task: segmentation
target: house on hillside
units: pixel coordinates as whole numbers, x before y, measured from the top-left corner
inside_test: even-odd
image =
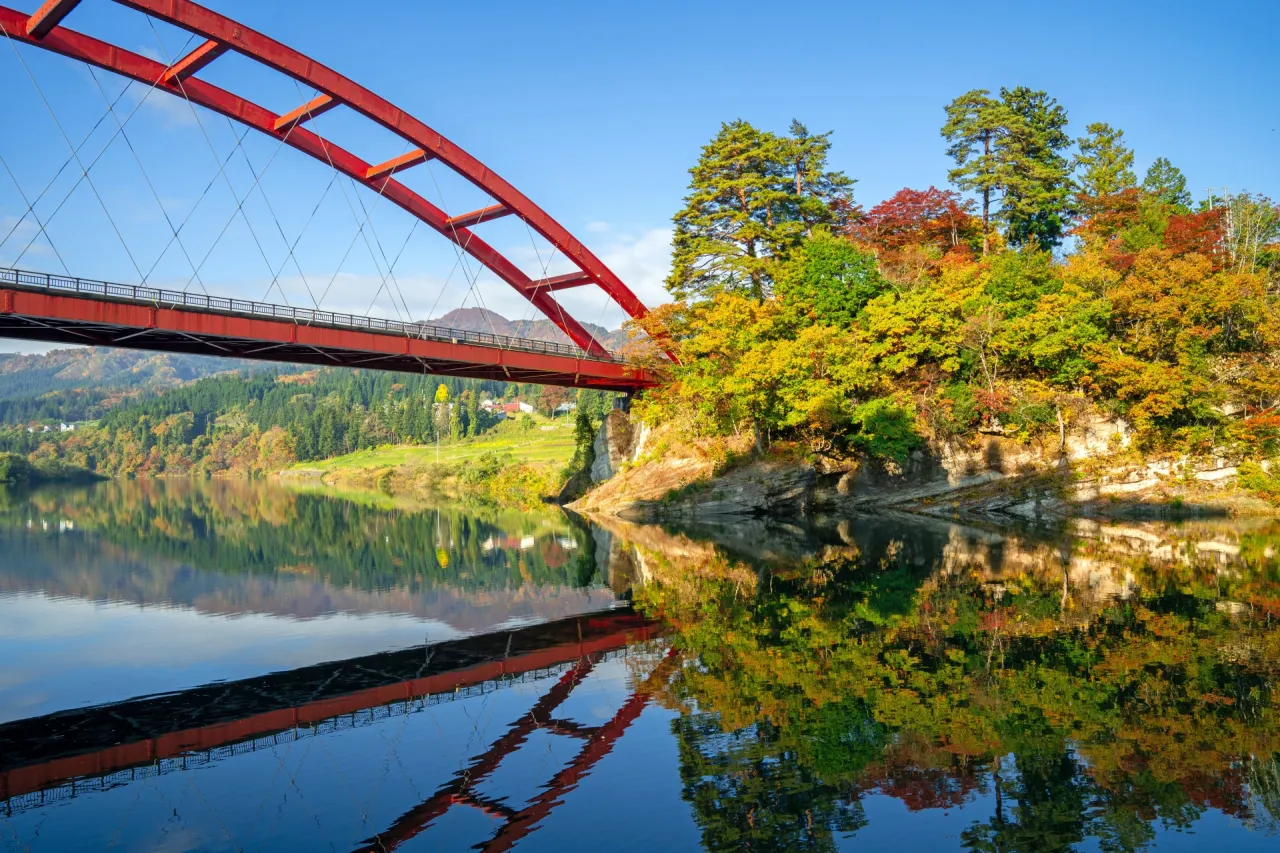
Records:
[[[555,412],[557,416],[574,412],[577,408],[576,403],[569,402],[565,402],[556,407]]]
[[[505,404],[502,408],[509,417],[513,417],[521,413],[533,413],[536,409],[531,405],[522,401],[512,401]]]

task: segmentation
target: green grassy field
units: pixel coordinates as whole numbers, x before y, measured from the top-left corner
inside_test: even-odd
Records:
[[[487,453],[509,456],[517,461],[564,466],[574,454],[574,436],[573,421],[563,416],[554,422],[535,415],[533,429],[524,429],[518,421],[506,421],[481,436],[459,442],[442,442],[439,447],[439,462],[444,463],[464,462]],[[319,470],[325,472],[363,468],[383,468],[405,465],[434,463],[437,459],[436,445],[397,445],[361,451],[328,459],[295,464],[292,470]]]

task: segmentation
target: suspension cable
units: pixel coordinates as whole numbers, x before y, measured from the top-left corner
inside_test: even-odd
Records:
[[[469,295],[474,295],[478,306],[482,309],[482,315],[490,327],[491,333],[497,336],[488,308],[479,292],[478,283],[479,271],[472,275],[465,256],[465,251],[470,241],[470,235],[475,232],[468,228],[468,240],[464,243],[460,243],[458,239],[457,227],[450,222],[449,226],[452,233],[452,243],[455,252],[462,266],[464,277],[469,283]],[[441,201],[442,209],[447,210],[448,205],[434,170],[432,163],[428,161],[427,168]]]
[[[305,275],[293,254],[293,248],[301,238],[311,220],[310,216],[294,244],[290,244],[273,206],[270,201],[265,189],[261,184],[259,174],[254,168],[247,151],[241,146],[239,150],[245,162],[254,178],[254,182],[276,226],[281,238],[288,250],[287,256],[278,269],[274,271],[271,283],[268,287],[268,294],[273,284],[283,294],[283,289],[279,282],[279,277],[290,258],[294,259],[295,266],[311,301],[315,306],[315,297]],[[229,117],[225,119],[234,136],[235,130],[235,125]],[[328,191],[328,186],[321,198],[321,202]],[[315,210],[319,207],[318,201]],[[293,132],[291,127],[288,132]]]
[[[256,176],[242,199],[238,197],[224,166],[220,165],[219,172],[237,204],[227,224],[204,257],[192,277],[184,287],[184,293],[209,258],[238,212],[246,225],[267,269],[269,275],[272,270],[272,265],[258,236],[243,207],[255,188],[259,186],[260,175]],[[176,81],[178,90],[188,105],[205,141],[217,164],[220,159],[205,126],[186,91],[182,78],[178,77]],[[172,64],[151,16],[146,15],[148,22],[166,65]],[[262,173],[264,174],[283,147],[293,127],[282,137]],[[239,137],[233,150],[243,151],[243,142],[247,135],[247,131],[245,136]],[[281,288],[277,287],[286,305],[291,307],[288,297]],[[271,294],[269,288],[263,302]]]
[[[354,205],[351,204],[350,198],[347,194],[345,184],[339,181],[339,187],[351,213],[358,226],[357,232],[343,257],[339,265],[335,270],[321,297],[321,302],[325,299],[340,273],[342,264],[345,264],[346,259],[349,255],[352,248],[354,248],[355,242],[363,236],[365,241],[366,247],[369,251],[379,276],[382,276],[382,273],[372,249],[368,242],[368,236],[363,234],[365,226],[367,223],[372,231],[373,226],[370,220],[373,210],[377,204],[383,197],[390,180],[390,175],[383,182],[376,195],[377,196],[373,204],[367,209],[363,206],[363,202],[361,199],[361,207],[365,214],[363,221],[356,213]],[[317,131],[317,135],[320,139],[321,143],[321,147],[330,166],[337,176],[338,170],[330,155],[327,140]],[[401,319],[410,319],[407,304],[405,302],[405,311],[401,315]],[[375,302],[377,297],[386,283],[386,277],[382,277],[382,282],[377,295],[376,293],[374,298]],[[392,302],[398,313],[400,313],[400,308],[395,303],[394,296],[392,296]],[[301,97],[301,88],[295,79],[295,88],[297,88]],[[354,187],[354,180],[352,180],[353,188],[353,192],[359,198],[358,192]],[[403,294],[401,291],[401,297],[403,302]],[[406,238],[406,246],[408,239]]]
[[[115,113],[95,69],[88,65],[89,72],[118,127],[121,135],[133,157],[166,222],[172,233],[172,238],[165,246],[140,283],[145,286],[150,275],[160,263],[170,246],[176,241],[189,266],[195,271],[195,265],[173,222],[145,168],[130,138]],[[207,296],[208,290],[197,274],[197,280]]]
[[[117,236],[137,274],[141,277],[141,269],[114,219],[111,215],[89,174],[48,99],[6,29],[0,23],[0,31],[4,34],[15,54],[46,108],[50,116],[81,170],[83,180],[88,184]]]
[[[76,160],[75,154],[79,153],[89,142],[110,113],[110,109],[101,115],[76,148],[74,153],[68,157],[31,203],[32,208],[40,202],[67,168]],[[122,125],[111,136],[89,164],[88,169],[92,170],[111,145],[115,138],[121,131]],[[123,123],[126,126],[140,108],[142,104],[159,83],[160,77],[148,87],[148,92],[133,107]],[[51,221],[79,184],[78,179],[76,184],[67,192],[46,221]],[[0,247],[5,244],[15,229],[22,223],[20,219],[5,237],[0,240]],[[130,90],[127,86],[110,105],[112,109],[124,96]],[[184,46],[184,50],[194,38],[193,33]],[[5,36],[13,41],[6,30]],[[30,248],[29,243],[22,255]],[[0,31],[4,31],[4,27],[0,24]]]
[[[25,220],[29,212],[39,227],[37,235],[43,233],[50,247],[67,275],[71,275],[70,270],[58,249],[54,244],[51,237],[45,228],[45,223],[42,223],[34,209],[34,202],[29,201],[19,182],[4,157],[0,154],[0,163],[13,183],[19,195],[26,206],[26,210],[18,220],[11,232],[16,229],[18,224]],[[20,262],[21,256],[13,262],[15,266]],[[1,248],[4,241],[0,241]]]

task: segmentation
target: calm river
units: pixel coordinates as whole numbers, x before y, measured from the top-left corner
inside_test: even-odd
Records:
[[[112,482],[85,488],[0,493],[0,851],[501,850],[715,851],[854,850],[1091,851],[1280,850],[1280,522],[1219,520],[1171,524],[1080,521],[1055,530],[1003,529],[885,516],[801,526],[755,523],[673,529],[609,522],[597,527],[559,513],[405,506],[240,483]]]

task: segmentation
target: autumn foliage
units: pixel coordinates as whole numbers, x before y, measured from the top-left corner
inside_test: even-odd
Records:
[[[771,284],[766,290],[726,283],[665,307],[646,320],[648,331],[670,341],[680,363],[665,368],[670,381],[637,404],[644,418],[680,423],[693,435],[752,434],[760,447],[778,439],[801,439],[820,451],[870,455],[893,468],[926,442],[970,442],[980,434],[1060,441],[1083,418],[1122,420],[1143,449],[1200,452],[1225,448],[1242,457],[1277,453],[1272,443],[1252,441],[1252,432],[1233,427],[1243,414],[1267,418],[1280,407],[1280,209],[1262,196],[1241,195],[1212,199],[1193,211],[1180,173],[1166,161],[1156,164],[1139,188],[1119,130],[1097,123],[1080,143],[1082,179],[1068,251],[1052,252],[1029,237],[1037,215],[1026,194],[1006,230],[1013,249],[998,230],[984,230],[973,204],[952,190],[904,188],[840,228],[817,225],[785,248],[754,258]],[[981,118],[996,132],[1019,117],[987,98]],[[1049,129],[1063,118],[1057,106],[1023,91],[1031,115],[1044,106]]]

